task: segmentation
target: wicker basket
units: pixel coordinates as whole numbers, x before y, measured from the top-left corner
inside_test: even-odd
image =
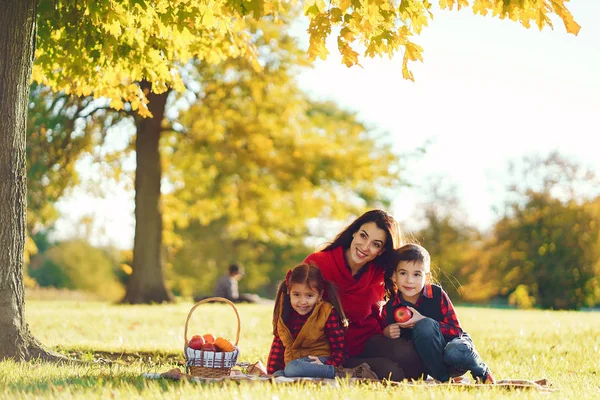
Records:
[[[238,311],[232,302],[224,298],[218,297],[210,297],[202,300],[195,304],[190,311],[186,320],[184,334],[184,356],[186,360],[186,370],[188,374],[198,377],[207,378],[218,378],[230,375],[231,369],[236,364],[239,353],[237,346],[239,340],[240,328],[240,319]],[[234,350],[230,352],[221,352],[198,350],[189,348],[188,343],[188,326],[191,315],[199,305],[208,302],[223,302],[229,304],[233,309],[237,318],[237,331],[234,346]]]

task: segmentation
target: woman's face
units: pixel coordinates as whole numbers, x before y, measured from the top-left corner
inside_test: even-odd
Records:
[[[371,261],[384,252],[387,238],[386,236],[386,232],[378,227],[375,222],[369,222],[362,225],[353,235],[353,239],[347,252],[347,261],[350,263],[361,267]]]

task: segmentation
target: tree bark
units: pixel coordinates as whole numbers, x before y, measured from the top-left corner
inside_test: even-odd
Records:
[[[172,302],[173,297],[164,282],[162,236],[162,214],[160,208],[161,176],[161,165],[159,147],[159,143],[166,103],[169,91],[161,94],[149,93],[151,86],[148,82],[141,82],[142,89],[148,93],[149,109],[153,116],[152,118],[138,118],[136,122],[137,133],[136,140],[135,212],[135,231],[132,274],[127,284],[126,293],[122,302],[134,304]]]
[[[55,360],[64,359],[64,357],[46,350],[31,335],[24,316],[24,303],[23,268],[26,230],[26,130],[28,99],[35,42],[37,0],[3,0],[0,15],[0,360],[13,359],[21,361],[36,358]]]

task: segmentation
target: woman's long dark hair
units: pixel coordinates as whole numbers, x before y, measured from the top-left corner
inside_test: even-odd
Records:
[[[329,282],[325,280],[319,268],[313,265],[305,264],[300,264],[293,269],[286,278],[279,286],[275,300],[273,316],[273,333],[276,334],[279,315],[281,314],[283,321],[287,321],[292,308],[289,294],[288,293],[289,286],[293,284],[305,284],[312,289],[319,293],[326,293],[328,301],[333,305],[341,319],[343,326],[347,327],[348,323],[336,290],[334,286]],[[283,309],[282,306],[282,298],[283,300]]]
[[[357,232],[364,223],[374,222],[378,228],[384,230],[386,234],[385,251],[373,260],[375,264],[383,268],[390,263],[392,252],[401,245],[402,239],[398,225],[395,219],[387,212],[379,209],[375,209],[367,212],[356,219],[341,232],[336,237],[333,242],[326,246],[322,251],[330,251],[340,246],[344,249],[349,248],[353,238],[353,234]]]

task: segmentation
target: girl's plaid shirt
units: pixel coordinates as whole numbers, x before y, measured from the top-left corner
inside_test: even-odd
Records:
[[[325,333],[328,338],[331,349],[331,354],[325,363],[327,365],[340,366],[347,360],[347,353],[345,347],[345,332],[339,316],[335,309],[332,309],[324,328]],[[276,371],[283,370],[285,366],[284,357],[285,347],[278,335],[275,333],[268,360],[267,367],[268,374],[272,374]],[[303,316],[292,310],[290,321],[286,323],[294,338],[296,337],[311,314],[310,313]]]

